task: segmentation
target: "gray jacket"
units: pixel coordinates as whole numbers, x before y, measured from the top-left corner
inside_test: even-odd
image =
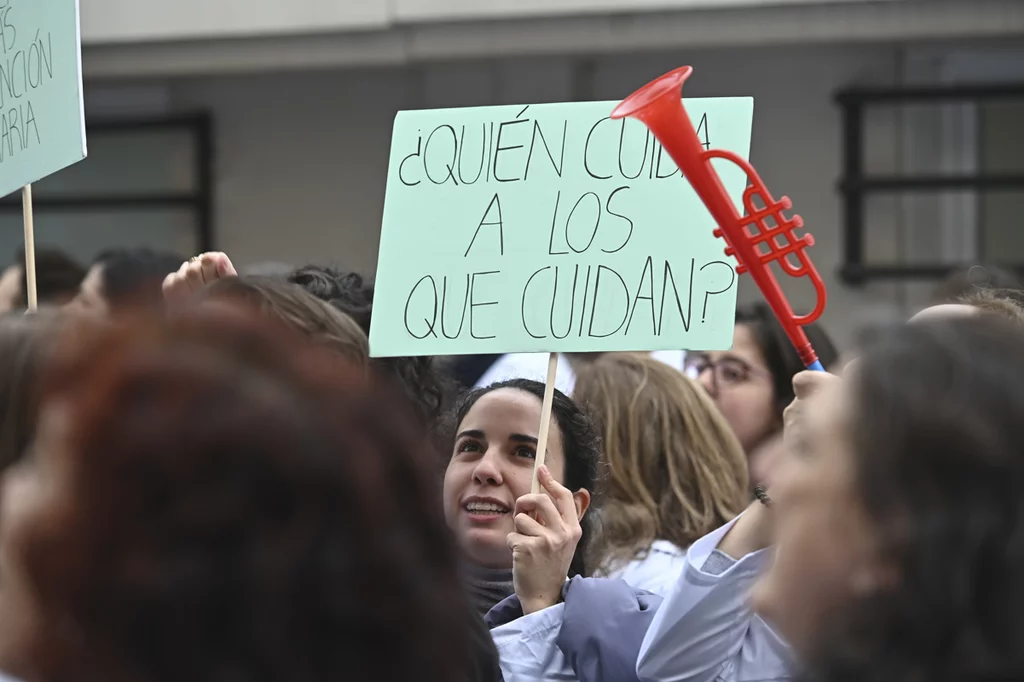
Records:
[[[562,603],[532,614],[524,615],[518,598],[514,595],[497,604],[485,617],[496,645],[505,682],[524,682],[528,680],[598,682],[632,682],[637,680],[636,663],[645,634],[662,600],[659,596],[633,588],[620,580],[575,577],[564,585]]]

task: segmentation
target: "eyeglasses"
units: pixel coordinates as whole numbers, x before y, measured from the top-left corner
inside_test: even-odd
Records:
[[[706,372],[711,371],[713,388],[717,391],[721,387],[731,387],[746,383],[752,379],[757,377],[770,379],[771,375],[766,371],[753,367],[739,358],[731,357],[725,357],[716,362],[704,355],[692,355],[687,357],[684,366],[684,373],[693,380],[699,379]]]

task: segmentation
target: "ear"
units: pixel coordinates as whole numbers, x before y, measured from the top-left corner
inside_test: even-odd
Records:
[[[578,519],[582,520],[591,503],[591,496],[588,490],[582,488],[573,494],[573,497]]]

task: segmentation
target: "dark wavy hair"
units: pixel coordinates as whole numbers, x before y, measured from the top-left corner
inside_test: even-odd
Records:
[[[774,413],[778,416],[780,426],[783,411],[795,398],[792,383],[793,376],[806,368],[782,327],[768,305],[762,302],[738,306],[735,318],[736,325],[745,325],[750,329],[772,376]],[[838,353],[829,336],[821,325],[814,323],[803,327],[809,341],[816,352],[822,365],[827,369],[831,368],[838,359]]]
[[[903,326],[867,341],[851,379],[850,434],[855,465],[854,483],[865,511],[881,535],[883,557],[898,569],[898,583],[873,597],[853,603],[824,628],[807,661],[812,677],[830,682],[974,682],[1024,679],[1024,618],[1024,493],[1024,331],[1015,323],[993,316],[930,321]]]
[[[146,248],[137,249],[114,249],[101,252],[94,261],[93,266],[101,266],[100,274],[102,295],[112,311],[135,308],[152,309],[162,309],[163,305],[162,283],[167,275],[177,270],[184,260],[182,256],[173,253],[156,251]]]
[[[564,480],[559,482],[571,491],[586,489],[593,496],[596,490],[598,470],[601,452],[600,437],[589,415],[574,401],[556,388],[552,404],[552,415],[559,429],[564,452],[565,466]],[[454,438],[462,421],[480,398],[489,393],[501,389],[511,389],[523,391],[543,400],[545,384],[528,379],[512,379],[467,391],[459,399],[443,425],[449,456],[454,452]],[[588,575],[585,559],[590,539],[593,535],[590,514],[581,519],[582,535],[575,552],[568,576]]]
[[[44,405],[65,407],[66,427],[50,432],[44,420],[37,438],[51,456],[65,458],[67,475],[57,489],[63,497],[38,510],[11,551],[33,581],[31,591],[46,626],[28,649],[38,679],[160,682],[245,680],[327,682],[343,679],[393,681],[462,679],[471,611],[457,571],[456,554],[443,518],[421,429],[356,367],[256,318],[220,312],[73,331],[46,385]]]
[[[59,249],[49,248],[43,248],[35,250],[37,298],[39,305],[63,305],[74,298],[86,273],[85,268],[69,255]],[[21,268],[21,282],[19,303],[22,308],[27,307],[27,274],[25,270],[25,251],[22,247],[16,254],[14,264]]]
[[[407,396],[414,404],[421,419],[432,428],[438,426],[455,388],[436,368],[434,359],[428,356],[406,357],[379,358],[374,361],[377,366],[401,386]],[[288,277],[288,281],[298,285],[314,296],[329,303],[356,321],[368,337],[370,330],[374,289],[361,275],[333,268],[310,265],[296,270]]]

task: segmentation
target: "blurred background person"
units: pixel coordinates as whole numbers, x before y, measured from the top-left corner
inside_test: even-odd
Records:
[[[19,312],[0,314],[0,473],[22,458],[33,437],[40,398],[42,376],[52,353],[63,322],[57,310],[45,308],[30,316]]]
[[[71,305],[77,311],[91,314],[104,315],[140,309],[163,309],[162,284],[167,275],[177,270],[183,261],[182,257],[175,254],[143,249],[118,249],[102,252],[94,261],[81,284],[79,291]]]
[[[687,547],[694,541],[731,520],[746,507],[749,497],[746,456],[734,434],[703,389],[678,371],[650,357],[637,354],[607,354],[578,375],[574,398],[592,411],[603,434],[601,469],[593,514],[595,533],[588,550],[589,573],[624,580],[635,587],[663,595],[675,584],[684,565]]]
[[[768,480],[781,452],[782,442],[783,412],[794,398],[792,377],[806,368],[767,304],[759,302],[737,308],[732,350],[725,351],[690,352],[686,359],[686,374],[702,384],[732,428],[747,456],[751,482],[756,483]],[[837,359],[837,352],[825,330],[818,323],[803,327],[825,370],[831,369]]]
[[[216,280],[196,294],[196,303],[210,305],[221,304],[240,306],[244,310],[254,311],[290,328],[312,343],[331,349],[359,366],[365,366],[369,363],[367,337],[354,320],[330,305],[316,298],[298,286],[281,279],[243,275]]]
[[[437,430],[445,410],[450,406],[455,387],[430,356],[374,358],[372,364],[402,388],[406,396],[413,404],[420,419],[432,432]],[[287,281],[303,289],[316,298],[330,305],[356,322],[368,338],[372,316],[373,286],[359,274],[328,267],[308,265],[294,271],[286,277]],[[237,277],[236,269],[227,254],[219,252],[203,253],[184,263],[164,279],[162,287],[165,298],[170,305],[177,306],[189,301],[194,293],[219,280]],[[439,442],[438,446],[442,451],[447,449],[447,445]]]
[[[62,338],[61,354],[46,382],[35,442],[26,465],[17,467],[4,479],[0,520],[0,609],[7,627],[0,627],[0,666],[29,682],[74,679],[174,681],[240,679],[285,680],[472,680],[468,631],[472,618],[434,489],[422,433],[391,398],[377,392],[356,367],[275,328],[221,311],[164,323],[156,321],[105,328],[78,326]]]
[[[801,421],[768,495],[733,524],[695,543],[685,577],[661,607],[646,637],[637,668],[643,680],[965,680],[1019,679],[1024,672],[1019,643],[1024,637],[1017,613],[1024,587],[1024,500],[1016,483],[1024,477],[1024,435],[1018,413],[1024,408],[1024,329],[996,314],[931,319],[889,330],[868,339],[841,381],[810,372],[800,376]],[[749,598],[745,587],[764,569]],[[765,548],[773,543],[780,549],[772,561]],[[761,615],[751,619],[748,603]]]
[[[929,305],[936,305],[954,303],[966,296],[970,296],[977,293],[981,290],[1019,290],[1024,288],[1024,284],[1016,273],[1004,268],[990,264],[978,264],[956,269],[934,287],[930,299]]]
[[[74,299],[85,276],[85,269],[72,258],[59,249],[41,248],[35,251],[35,257],[37,302],[40,307],[51,306],[62,306]],[[24,264],[25,255],[23,248],[15,256],[14,263],[7,268],[0,277],[0,313],[28,307],[26,274]]]

